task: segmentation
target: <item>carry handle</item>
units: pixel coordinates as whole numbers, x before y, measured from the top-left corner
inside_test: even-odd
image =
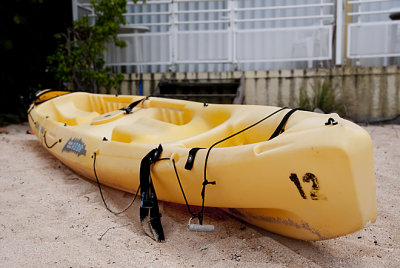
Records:
[[[189,231],[200,232],[214,232],[215,227],[213,226],[215,225],[210,225],[196,224],[192,224],[191,221],[194,217],[191,217],[189,221],[188,226]]]

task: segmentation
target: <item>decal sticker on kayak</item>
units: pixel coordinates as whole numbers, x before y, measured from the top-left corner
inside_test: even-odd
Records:
[[[35,126],[39,133],[42,134],[44,133],[44,127],[42,126],[37,122],[35,122]]]
[[[309,196],[312,200],[322,200],[320,199],[326,200],[326,196],[325,198],[324,196],[319,194],[318,192],[320,189],[320,187],[318,179],[314,174],[310,173],[305,173],[302,179],[303,183],[312,183],[312,186],[310,191]],[[289,179],[294,183],[303,199],[307,199],[307,196],[304,191],[299,179],[298,178],[297,174],[293,173],[291,173]]]
[[[83,143],[82,139],[78,138],[70,138],[63,148],[62,151],[63,152],[70,152],[74,153],[78,156],[82,155],[86,156],[86,147],[85,143]]]
[[[297,176],[297,174],[293,173],[291,173],[290,178],[290,180],[294,183],[303,199],[307,199],[307,198],[301,185],[299,180]]]
[[[310,191],[310,196],[312,200],[319,200],[318,192],[320,188],[319,185],[318,179],[317,178],[314,174],[310,173],[306,173],[303,177],[303,182],[308,182],[306,183],[312,182],[312,187]]]

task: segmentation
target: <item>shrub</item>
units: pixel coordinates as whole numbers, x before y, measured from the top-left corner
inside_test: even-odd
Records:
[[[103,53],[107,48],[107,43],[111,42],[117,46],[122,47],[126,46],[125,42],[117,39],[117,32],[121,24],[127,23],[123,15],[126,11],[126,0],[91,0],[91,4],[95,15],[95,20],[92,25],[87,15],[78,20],[73,22],[73,26],[67,29],[67,33],[62,33],[55,36],[60,42],[59,46],[54,54],[48,57],[48,61],[50,65],[48,69],[55,74],[56,78],[71,85],[75,91],[88,91],[97,93],[101,87],[105,88],[108,93],[112,87],[119,90],[124,75],[112,73],[111,67],[106,67]]]
[[[308,91],[304,88],[301,89],[299,99],[297,104],[299,108],[306,110],[313,111],[318,108],[319,109],[326,113],[330,113],[335,112],[344,117],[346,114],[345,104],[343,100],[337,96],[336,91],[328,81],[321,82],[321,79],[315,79],[312,88],[313,95],[310,97],[307,92]]]

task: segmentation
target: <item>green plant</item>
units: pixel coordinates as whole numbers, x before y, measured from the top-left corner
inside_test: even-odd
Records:
[[[313,111],[318,108],[324,112],[327,113],[335,112],[342,116],[346,116],[346,112],[344,100],[341,100],[337,95],[335,90],[332,86],[328,81],[323,81],[322,83],[320,79],[315,79],[312,88],[313,95],[310,97],[307,92],[308,91],[304,88],[301,89],[299,99],[297,104],[299,108],[306,110]]]
[[[91,24],[88,16],[85,16],[78,20],[73,22],[73,26],[67,29],[67,33],[62,33],[55,36],[60,42],[59,46],[54,54],[48,57],[48,61],[50,65],[48,69],[55,74],[56,78],[71,85],[74,90],[85,91],[98,92],[100,88],[105,88],[108,93],[112,87],[118,90],[123,79],[123,74],[112,73],[111,67],[106,66],[103,53],[107,48],[107,43],[112,42],[119,47],[127,46],[124,41],[118,40],[117,36],[117,32],[121,24],[127,23],[123,15],[126,11],[126,0],[90,0],[95,16],[94,23]]]

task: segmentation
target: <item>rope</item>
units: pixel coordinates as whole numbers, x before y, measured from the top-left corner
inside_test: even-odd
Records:
[[[177,179],[182,193],[183,197],[185,201],[186,206],[188,211],[192,216],[193,217],[198,217],[198,215],[194,214],[191,210],[186,197],[184,190],[182,185],[177,171],[176,164],[174,159],[172,159],[172,161],[174,169],[176,176]]]
[[[37,121],[35,121],[31,113],[32,111],[35,107],[35,105],[32,105],[28,110],[28,115],[32,121],[33,125],[37,126],[36,123],[37,125]]]
[[[170,160],[173,164],[174,169],[177,180],[180,187],[181,192],[185,202],[187,209],[189,213],[190,214],[191,214],[193,218],[197,218],[198,216],[198,214],[193,213],[190,208],[190,206],[187,199],[185,192],[181,183],[181,182],[176,166],[175,160],[172,158],[161,158],[156,161],[156,162],[164,160]]]
[[[28,113],[28,115],[31,119],[34,125],[35,123],[36,125],[36,122],[33,118],[31,114],[31,112],[35,107],[33,104],[29,109],[27,113]]]
[[[212,148],[221,143],[248,130],[248,129],[252,128],[257,125],[276,114],[281,111],[285,109],[287,109],[287,107],[283,107],[271,113],[267,116],[258,121],[251,125],[215,143],[208,149],[205,160],[204,169],[204,178],[202,191],[201,196],[202,194],[202,203],[201,210],[198,215],[199,216],[198,218],[201,225],[202,223],[205,204],[205,196],[206,186],[209,184],[214,184],[215,186],[216,182],[215,181],[209,182],[207,179],[207,174],[206,176],[208,159]]]
[[[158,160],[172,160],[173,165],[177,180],[179,185],[188,211],[192,216],[192,218],[198,218],[201,225],[203,221],[204,210],[205,206],[205,196],[206,186],[209,184],[216,184],[216,181],[208,181],[206,177],[206,172],[209,155],[212,148],[221,143],[235,136],[240,134],[257,125],[276,114],[281,111],[288,108],[287,107],[283,107],[272,113],[262,119],[251,125],[215,143],[208,149],[205,160],[204,171],[204,178],[202,192],[201,191],[202,201],[201,210],[196,214],[191,211],[186,195],[184,190],[177,170],[175,161],[174,159],[164,158]]]
[[[114,215],[118,215],[123,213],[129,209],[132,205],[136,199],[137,197],[141,186],[139,185],[134,197],[130,203],[126,208],[121,211],[117,212],[110,209],[105,200],[102,190],[101,185],[98,178],[96,170],[96,152],[94,152],[93,157],[94,158],[93,165],[94,173],[97,183],[101,197],[106,209],[110,212],[114,214]]]
[[[61,143],[62,141],[62,139],[61,138],[53,143],[51,146],[49,146],[46,139],[46,135],[47,131],[44,131],[43,138],[44,143],[48,149],[50,149],[54,147],[57,143]]]
[[[177,170],[176,164],[174,159],[168,158],[161,158],[155,161],[156,162],[166,160],[172,161],[175,174],[183,197],[188,211],[192,216],[192,218],[198,218],[201,225],[202,224],[204,212],[205,204],[205,198],[206,186],[209,184],[216,184],[216,181],[208,181],[206,172],[207,168],[208,159],[212,148],[221,143],[233,137],[242,133],[266,120],[281,111],[288,108],[287,107],[283,107],[271,113],[267,116],[247,127],[221,140],[216,142],[208,149],[205,160],[204,169],[204,175],[203,186],[201,195],[202,197],[202,202],[201,209],[198,214],[193,213],[191,209],[184,190]],[[93,157],[94,158],[93,165],[94,173],[101,196],[104,204],[107,210],[116,215],[120,214],[124,212],[131,207],[136,199],[140,189],[141,185],[140,184],[138,188],[133,199],[129,205],[123,210],[119,212],[116,212],[110,209],[107,204],[103,195],[100,182],[99,181],[96,170],[96,152],[94,152]]]
[[[61,138],[56,141],[51,145],[48,145],[47,141],[46,136],[47,131],[45,130],[43,134],[43,140],[45,145],[48,149],[52,149],[57,143],[61,143],[62,142],[62,138]],[[28,111],[28,115],[31,119],[33,124],[36,124],[37,123],[34,119],[31,113],[31,112],[35,107],[33,104],[32,106]]]

